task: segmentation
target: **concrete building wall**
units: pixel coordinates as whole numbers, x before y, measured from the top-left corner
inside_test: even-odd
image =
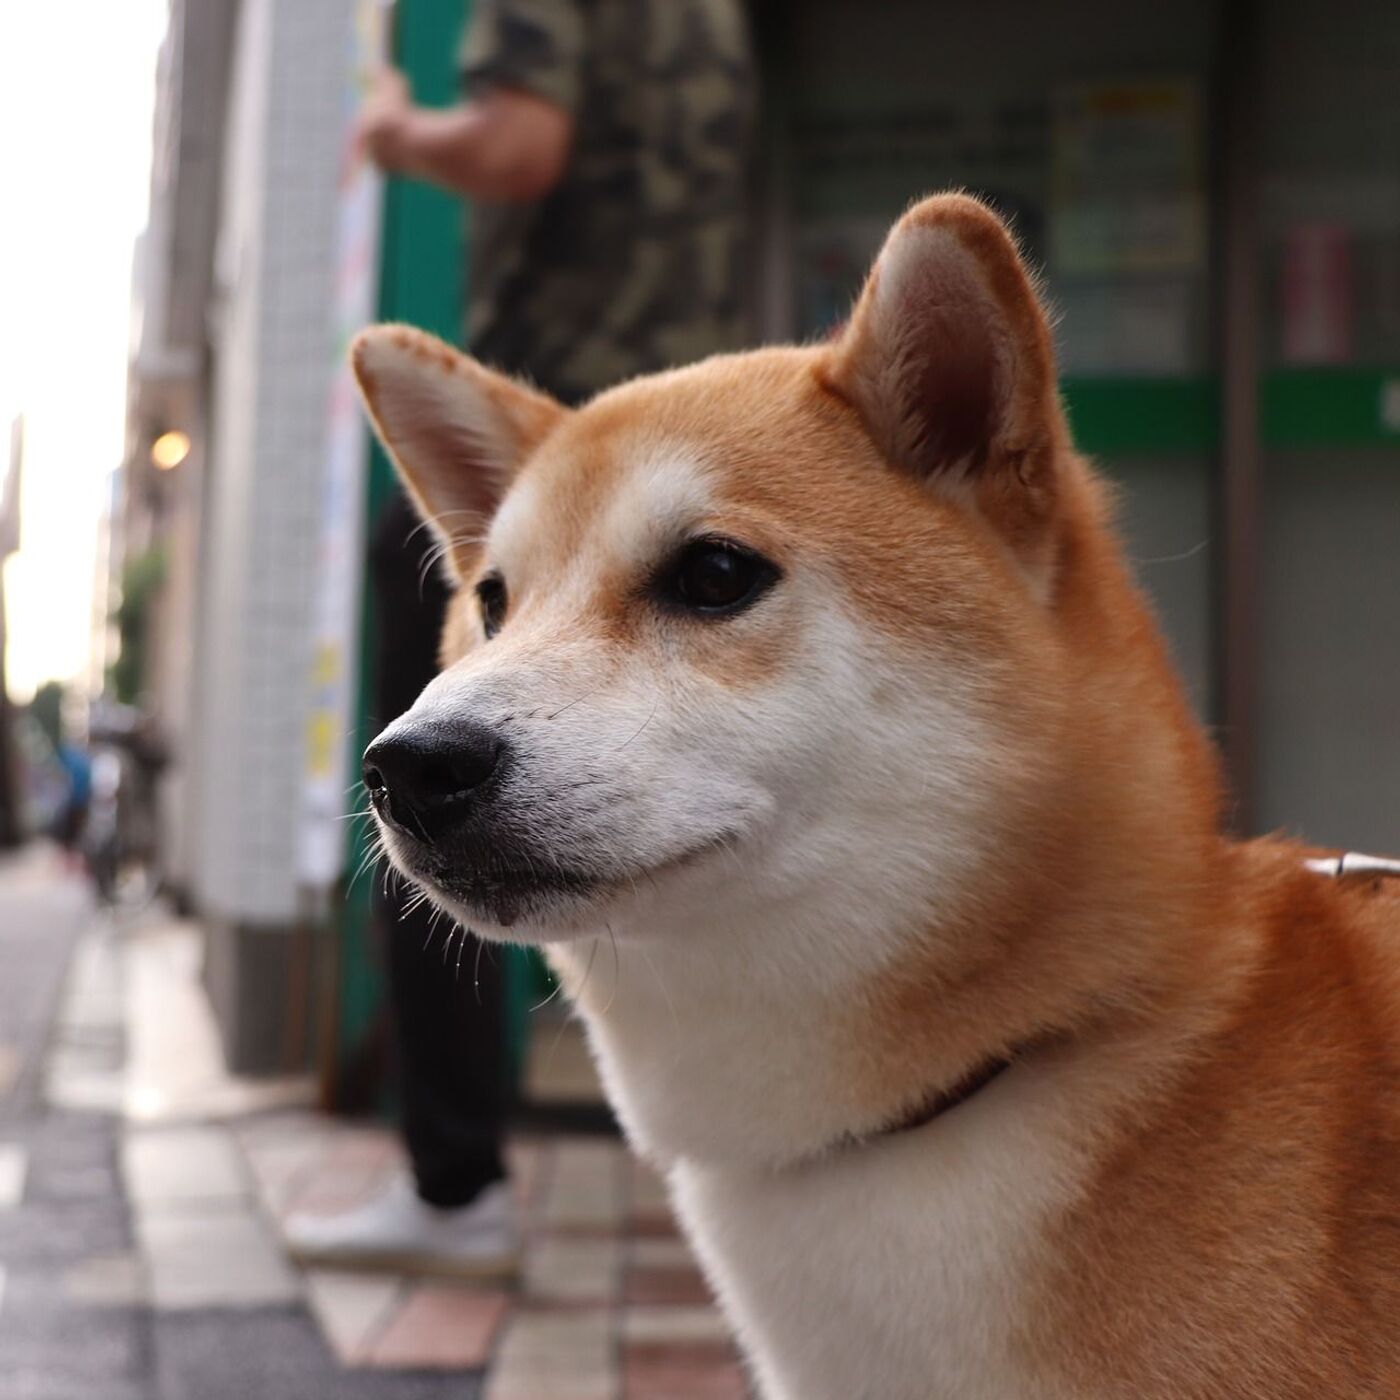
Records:
[[[200,547],[207,468],[208,321],[233,26],[239,0],[173,0],[157,69],[149,216],[134,257],[126,446],[111,525],[114,550],[100,577],[102,613],[125,568],[151,550],[163,562],[163,580],[147,600],[148,618],[136,686],[171,758],[159,782],[159,837],[163,876],[174,891],[185,895],[193,888],[198,826],[193,787],[199,746],[194,702],[198,678],[198,612],[203,588]],[[171,471],[156,471],[150,458],[153,441],[170,430],[184,433],[191,443],[188,457]],[[111,657],[104,645],[95,660],[99,679]]]
[[[303,760],[318,499],[333,348],[331,310],[337,183],[343,152],[344,91],[353,8],[342,0],[248,0],[239,19],[219,247],[209,522],[204,544],[203,689],[200,718],[198,902],[210,928],[210,978],[235,1063],[277,1050],[280,1000],[262,985],[279,977],[299,915],[295,838]]]
[[[203,687],[197,722],[197,779],[200,843],[195,865],[195,896],[201,908],[215,914],[237,909],[239,870],[231,858],[243,804],[239,795],[237,741],[240,707],[236,696],[244,683],[243,645],[238,634],[240,599],[245,587],[248,544],[247,514],[255,456],[264,190],[263,175],[272,5],[269,0],[250,0],[243,5],[236,32],[227,129],[221,217],[215,263],[214,354],[207,528],[204,537],[204,586],[201,613]]]

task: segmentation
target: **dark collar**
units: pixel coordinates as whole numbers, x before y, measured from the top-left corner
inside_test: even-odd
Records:
[[[912,1131],[925,1126],[944,1114],[964,1104],[989,1085],[1014,1063],[1014,1054],[990,1058],[975,1066],[960,1080],[948,1088],[937,1091],[904,1115],[854,1140],[853,1145],[868,1143]]]

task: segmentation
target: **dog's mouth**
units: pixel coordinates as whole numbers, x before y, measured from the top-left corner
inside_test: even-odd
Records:
[[[734,839],[728,832],[699,841],[653,863],[590,869],[563,865],[545,856],[495,850],[473,853],[471,858],[414,842],[415,850],[400,836],[389,843],[396,865],[461,920],[489,935],[492,926],[515,935],[523,926],[558,930],[561,937],[588,931],[588,915],[612,899],[655,889],[662,878],[696,865]]]
[[[432,875],[427,883],[439,889],[453,901],[474,915],[507,930],[568,907],[578,908],[596,901],[604,892],[607,883],[593,872],[564,869],[526,869],[501,866],[484,869],[461,870],[447,867]]]

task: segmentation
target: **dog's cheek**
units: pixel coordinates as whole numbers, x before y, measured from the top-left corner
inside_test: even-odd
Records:
[[[763,692],[779,685],[799,661],[802,651],[801,627],[795,625],[788,608],[775,607],[727,621],[710,623],[694,621],[678,624],[675,651],[693,677],[715,687],[741,704],[743,695]]]
[[[628,864],[664,859],[706,840],[748,829],[771,808],[771,800],[755,776],[762,756],[754,751],[753,693],[742,697],[712,685],[695,686],[678,684],[675,677],[652,677],[631,689],[624,703],[606,704],[568,728],[539,735],[538,761],[558,783],[562,800],[556,809],[561,839],[582,841],[595,848],[606,847]]]

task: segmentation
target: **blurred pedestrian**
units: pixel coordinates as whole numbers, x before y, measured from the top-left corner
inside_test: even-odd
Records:
[[[445,110],[418,107],[402,74],[381,72],[361,113],[357,140],[381,168],[446,187],[471,202],[466,349],[499,369],[524,375],[566,403],[575,403],[621,379],[741,346],[747,335],[748,162],[757,94],[742,0],[476,0],[460,58],[468,99]],[[403,1125],[413,1172],[355,1211],[332,1217],[295,1216],[287,1230],[294,1254],[323,1262],[471,1275],[510,1270],[516,1262],[517,1225],[501,1154],[505,1077],[499,974],[494,957],[481,959],[481,980],[444,973],[440,952],[428,949],[430,913],[390,896],[376,910],[385,935],[402,1078]],[[433,674],[446,589],[434,575],[419,588],[425,542],[401,494],[384,509],[372,532],[371,571],[380,629],[374,719],[383,725],[406,709]]]
[[[57,755],[68,780],[68,795],[54,834],[66,853],[70,864],[76,869],[82,868],[82,840],[92,794],[92,768],[90,758],[85,747],[65,737],[57,747]]]
[[[47,681],[37,688],[29,707],[29,716],[51,748],[56,772],[62,774],[61,795],[43,829],[60,845],[71,868],[82,868],[81,843],[92,794],[92,776],[91,761],[85,745],[74,732],[64,685],[55,681]]]

